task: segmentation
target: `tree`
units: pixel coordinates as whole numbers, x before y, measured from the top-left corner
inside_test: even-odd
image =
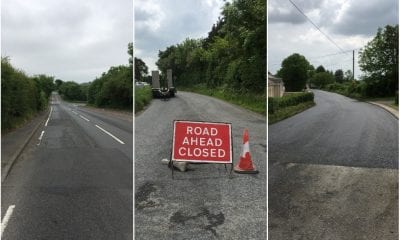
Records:
[[[317,72],[319,73],[315,73],[313,77],[312,77],[310,81],[312,84],[320,89],[324,88],[327,85],[334,82],[334,78],[332,74],[328,72]]]
[[[130,57],[129,58],[129,64],[132,65],[133,63],[133,43],[128,43],[128,50],[127,52]]]
[[[135,57],[135,80],[138,81],[143,81],[145,77],[148,73],[148,68],[144,61],[142,59],[138,58]]]
[[[325,68],[321,65],[317,67],[315,71],[317,73],[326,72]]]
[[[281,75],[284,82],[286,91],[300,91],[304,89],[308,76],[308,70],[310,69],[310,65],[306,58],[298,53],[295,53],[283,60],[281,69],[279,71],[280,75]]]
[[[399,77],[398,70],[398,55],[399,51],[398,40],[398,25],[394,26],[387,25],[383,30],[379,28],[377,33],[373,40],[367,43],[367,44],[359,53],[359,65],[364,74],[363,78],[365,79],[367,86],[367,94],[374,96],[394,96],[395,92],[398,91],[398,81]]]
[[[344,75],[344,81],[349,81],[353,80],[353,74],[351,70],[347,70]]]
[[[45,93],[46,98],[50,98],[48,97],[52,94],[51,93],[55,88],[54,81],[54,77],[50,76],[47,76],[43,74],[39,74],[41,75],[35,75],[33,78],[33,79],[38,87],[38,93],[39,95],[41,90],[42,91]]]
[[[265,94],[266,45],[266,0],[256,0],[252,1],[244,0],[234,0],[231,2],[226,2],[223,8],[222,13],[216,24],[213,25],[208,35],[205,39],[185,39],[182,43],[167,47],[164,51],[159,51],[157,65],[164,75],[167,69],[172,69],[176,86],[190,86],[200,84],[212,88],[216,87],[239,93],[244,93],[248,92],[260,94]]]
[[[56,79],[55,82],[55,89],[58,90],[59,90],[60,87],[63,83],[63,81],[59,79]]]
[[[335,77],[335,81],[339,83],[342,83],[344,80],[344,74],[342,69],[337,69],[339,70],[336,70],[334,75]]]

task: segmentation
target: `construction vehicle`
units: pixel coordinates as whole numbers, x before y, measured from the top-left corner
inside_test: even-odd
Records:
[[[160,86],[160,81],[159,72],[157,71],[152,71],[152,93],[154,98],[161,98],[165,99],[167,98],[174,97],[177,92],[176,88],[173,86],[172,75],[172,70],[168,68],[167,73],[167,86]]]

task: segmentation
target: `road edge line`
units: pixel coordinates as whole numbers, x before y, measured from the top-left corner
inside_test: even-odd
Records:
[[[390,108],[388,107],[387,107],[382,104],[374,103],[376,102],[364,101],[372,105],[374,105],[380,107],[382,109],[383,109],[388,112],[397,119],[399,119],[398,115],[397,115],[387,108]]]
[[[45,114],[43,119],[36,125],[30,134],[26,139],[24,143],[21,146],[12,156],[9,163],[4,168],[4,174],[2,169],[1,173],[1,182],[3,183],[6,178],[8,175],[15,162],[18,158],[29,142],[32,138],[34,134],[45,121],[47,116],[47,114],[46,114]],[[47,109],[47,113],[49,112],[49,109]]]

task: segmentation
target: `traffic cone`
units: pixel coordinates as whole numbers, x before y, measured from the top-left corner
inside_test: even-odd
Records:
[[[242,153],[240,157],[239,163],[234,167],[234,171],[237,173],[251,174],[255,174],[259,173],[259,171],[255,169],[252,162],[250,153],[249,144],[249,139],[248,130],[246,129],[244,130],[243,139],[243,144]]]

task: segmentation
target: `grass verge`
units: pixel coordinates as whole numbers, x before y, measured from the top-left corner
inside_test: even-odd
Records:
[[[344,91],[337,90],[333,89],[322,89],[322,90],[330,92],[339,94],[350,98],[355,99],[359,101],[370,102],[375,102],[383,104],[396,110],[399,110],[398,105],[396,102],[398,96],[384,97],[378,97],[380,98],[374,97],[364,97],[357,93],[354,93],[350,94]]]
[[[178,90],[193,92],[205,95],[214,97],[228,102],[242,107],[249,110],[265,115],[266,111],[266,95],[249,93],[245,94],[236,93],[222,88],[208,88],[203,85],[197,85],[190,87],[180,87]]]
[[[140,88],[135,88],[135,113],[140,111],[144,109],[144,107],[148,105],[151,102],[152,98],[152,94],[151,87],[149,86],[145,86]]]
[[[315,105],[315,102],[311,101],[307,101],[309,102],[304,102],[294,106],[289,106],[278,110],[273,113],[275,114],[268,114],[268,124],[272,124],[282,120],[288,118],[301,112]]]

